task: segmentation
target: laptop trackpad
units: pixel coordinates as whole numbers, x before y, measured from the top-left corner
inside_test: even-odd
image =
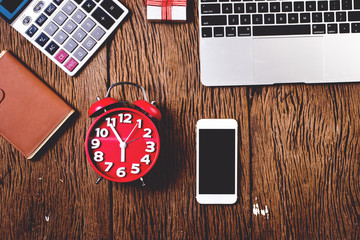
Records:
[[[291,38],[287,37],[283,37],[279,38],[268,38],[254,39],[253,49],[254,53],[254,82],[267,83],[283,83],[304,82],[309,83],[322,81],[324,77],[324,68],[323,55],[324,57],[323,41],[323,37],[295,37]]]

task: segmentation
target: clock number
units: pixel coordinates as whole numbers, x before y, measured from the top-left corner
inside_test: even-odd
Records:
[[[140,164],[133,163],[132,165],[131,172],[133,174],[139,174],[140,172]]]
[[[150,155],[146,154],[148,155],[146,155],[139,161],[145,163],[147,164],[145,165],[149,165],[150,163]]]
[[[92,150],[93,149],[96,149],[100,147],[101,143],[99,139],[92,139],[91,142],[92,147],[91,145]]]
[[[105,138],[109,135],[109,131],[105,128],[103,129],[97,128],[95,129],[96,133],[96,137],[101,137]]]
[[[119,115],[120,120],[119,118],[120,123],[132,123],[131,118],[132,120],[132,115],[127,113],[128,114],[124,114],[122,113],[120,114]]]
[[[153,142],[146,142],[147,146],[146,150],[144,151],[151,153],[155,151],[155,143]]]
[[[108,167],[105,169],[105,172],[109,172],[112,167],[113,167],[114,163],[112,162],[107,162],[103,163]]]
[[[106,118],[108,128],[109,127],[110,127],[111,124],[113,126],[116,127],[116,118]]]
[[[145,127],[144,132],[147,132],[142,136],[145,138],[151,138],[151,136],[152,130],[150,128],[146,128]]]
[[[142,119],[139,119],[137,120],[138,124],[138,128],[141,129],[142,127],[142,121],[143,123]]]
[[[125,167],[121,167],[117,169],[116,173],[118,177],[122,178],[126,176],[126,171],[125,173],[126,168]]]
[[[98,162],[102,162],[104,159],[104,153],[100,151],[98,151],[94,153],[94,161]]]

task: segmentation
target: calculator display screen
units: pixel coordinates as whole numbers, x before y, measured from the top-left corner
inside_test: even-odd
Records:
[[[0,0],[0,16],[8,22],[11,23],[21,12],[27,5],[27,4],[31,2],[31,0]]]
[[[199,194],[235,194],[235,178],[236,172],[235,167],[235,153],[236,149],[235,144],[235,129],[200,129],[199,132]]]

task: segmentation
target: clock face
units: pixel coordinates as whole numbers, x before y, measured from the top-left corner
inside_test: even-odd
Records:
[[[128,108],[117,108],[106,112],[99,117],[92,125],[86,137],[86,150],[88,159],[93,168],[103,177],[112,181],[121,182],[128,182],[133,181],[142,177],[153,167],[158,157],[160,149],[160,141],[158,132],[152,121],[144,114],[134,109]]]

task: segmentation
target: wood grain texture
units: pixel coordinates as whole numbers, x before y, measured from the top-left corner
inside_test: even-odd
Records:
[[[15,53],[22,62],[76,110],[77,114],[34,161],[27,161],[3,139],[0,139],[0,239],[257,239],[358,239],[360,234],[359,167],[360,108],[360,84],[304,85],[289,85],[254,87],[209,88],[201,85],[199,69],[197,1],[189,1],[189,22],[180,24],[149,23],[146,19],[146,13],[143,1],[123,0],[132,13],[107,41],[81,73],[73,78],[69,77],[8,25],[0,20],[0,49],[7,49]],[[159,124],[162,143],[160,157],[154,169],[145,177],[146,187],[141,187],[140,182],[125,184],[113,183],[105,180],[95,186],[97,175],[87,162],[84,150],[85,133],[92,121],[87,115],[88,109],[98,96],[103,97],[110,85],[120,81],[127,81],[140,84],[148,91],[149,98],[156,101],[164,117]],[[195,198],[195,131],[196,121],[201,118],[235,118],[239,124],[239,199],[235,205],[223,206],[207,206],[197,204]],[[133,102],[143,97],[131,87],[117,87],[111,95],[119,100]]]

